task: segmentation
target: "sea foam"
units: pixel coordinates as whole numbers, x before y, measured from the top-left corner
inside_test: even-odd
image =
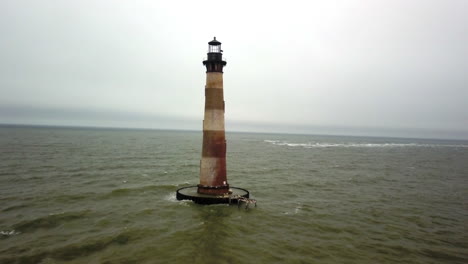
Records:
[[[296,147],[311,148],[331,148],[335,147],[344,148],[373,148],[396,147],[430,147],[428,148],[437,147],[465,148],[467,149],[468,145],[461,145],[463,144],[458,145],[452,144],[432,144],[410,143],[352,143],[354,142],[346,143],[336,143],[318,142],[296,143],[289,142],[285,141],[273,140],[264,140],[264,142],[280,146]]]

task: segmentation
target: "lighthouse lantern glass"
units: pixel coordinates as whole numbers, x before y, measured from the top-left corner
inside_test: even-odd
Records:
[[[221,51],[221,45],[209,45],[209,53],[220,53]]]

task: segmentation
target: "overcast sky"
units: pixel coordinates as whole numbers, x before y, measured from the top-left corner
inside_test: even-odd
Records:
[[[468,1],[462,0],[380,0],[260,1],[97,1],[0,0],[0,123],[190,129],[202,130],[205,72],[202,61],[207,51],[207,43],[215,36],[221,41],[227,63],[224,73],[227,131],[249,131],[452,138],[468,138]]]

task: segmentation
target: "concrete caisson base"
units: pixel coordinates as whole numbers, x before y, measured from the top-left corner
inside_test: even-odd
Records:
[[[197,192],[198,186],[190,186],[188,187],[184,187],[177,190],[176,195],[177,200],[190,200],[198,204],[229,204],[229,195],[213,195],[201,194]],[[232,192],[231,197],[242,197],[249,198],[249,191],[241,188],[233,187],[229,187]],[[231,203],[237,204],[237,198],[231,198]]]

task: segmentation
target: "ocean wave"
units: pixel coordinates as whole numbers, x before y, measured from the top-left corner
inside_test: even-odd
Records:
[[[176,193],[174,192],[172,192],[164,196],[164,200],[169,202],[172,203],[177,203],[179,205],[186,206],[190,206],[193,202],[190,200],[178,200],[176,197]]]
[[[108,193],[103,195],[102,198],[112,198],[116,197],[132,195],[137,194],[141,194],[147,192],[154,192],[164,190],[174,190],[176,186],[172,185],[150,185],[146,186],[133,188],[121,188],[115,189]]]
[[[468,145],[464,145],[460,144],[461,145],[449,144],[432,144],[410,143],[352,143],[354,142],[346,143],[335,143],[319,142],[297,143],[293,143],[285,141],[273,140],[264,140],[264,142],[280,146],[298,147],[309,148],[332,148],[336,147],[341,148],[373,148],[396,147],[427,147],[431,148],[436,147],[464,148],[468,148]]]
[[[178,200],[176,198],[176,193],[174,192],[172,192],[168,194],[164,197],[164,200],[171,202],[178,202]]]
[[[0,231],[0,236],[4,236],[6,237],[14,235],[17,235],[21,233],[22,232],[15,231],[17,230],[3,231],[4,230]]]
[[[22,204],[18,205],[16,205],[8,207],[2,210],[4,212],[5,212],[9,211],[23,208],[28,207],[28,205]]]
[[[93,237],[77,241],[77,242],[46,250],[36,250],[30,255],[24,255],[21,259],[21,263],[43,263],[44,260],[51,259],[65,261],[70,261],[80,257],[84,257],[104,250],[110,246],[114,245],[121,246],[125,245],[148,235],[152,231],[141,229],[134,230],[125,228],[123,232],[119,232],[103,237]],[[17,263],[16,257],[11,257],[0,259],[5,263]]]
[[[46,216],[30,220],[23,221],[17,224],[13,225],[14,230],[18,230],[22,232],[28,231],[32,231],[41,228],[47,229],[56,227],[63,223],[85,217],[89,213],[88,209],[84,211],[72,212],[67,212],[55,214],[51,214]]]

